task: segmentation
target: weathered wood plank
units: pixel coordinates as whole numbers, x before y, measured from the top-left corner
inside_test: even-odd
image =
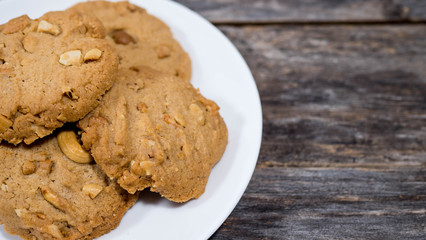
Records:
[[[426,21],[426,2],[417,0],[313,0],[242,0],[238,1],[230,0],[176,0],[179,2],[198,12],[211,21],[215,23],[247,23],[270,22],[358,22],[373,21],[377,22],[390,21]]]
[[[426,235],[426,57],[425,25],[400,25],[396,26],[366,25],[291,26],[287,25],[267,26],[220,26],[221,30],[235,43],[249,64],[257,82],[262,102],[264,118],[264,135],[259,161],[250,185],[238,206],[212,239],[424,239]]]
[[[264,115],[264,137],[259,164],[275,166],[327,166],[332,163],[346,166],[375,167],[390,165],[398,166],[403,165],[426,166],[426,41],[424,41],[426,26],[345,26],[289,27],[273,26],[269,27],[221,27],[242,52],[253,72],[260,92]]]
[[[403,168],[386,171],[322,168],[287,168],[283,169],[265,168],[259,168],[255,173],[242,201],[212,239],[423,239],[426,235],[426,169]]]

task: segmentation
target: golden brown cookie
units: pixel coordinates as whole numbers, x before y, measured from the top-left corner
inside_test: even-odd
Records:
[[[144,65],[159,71],[171,74],[177,76],[182,79],[189,81],[191,77],[191,62],[188,55],[174,38],[168,26],[157,18],[147,13],[145,9],[139,7],[128,2],[91,1],[80,3],[71,8],[84,13],[93,14],[101,20],[107,31],[110,40],[115,46],[120,59],[120,67],[127,68],[135,66]]]
[[[14,146],[4,143],[0,145],[0,158],[2,159],[0,173],[0,220],[4,225],[6,231],[14,235],[18,235],[24,239],[92,239],[102,235],[117,227],[126,211],[137,201],[137,195],[130,195],[114,181],[110,181],[97,164],[91,163],[79,163],[75,161],[82,157],[81,146],[76,146],[73,137],[73,132],[67,132],[72,134],[57,139],[56,134],[47,137],[29,146],[23,145]],[[63,143],[63,148],[68,149],[68,158],[61,150],[58,141]]]
[[[91,151],[92,155],[108,176],[117,180],[121,187],[132,193],[150,186],[150,189],[175,202],[183,202],[200,196],[203,192],[212,168],[221,157],[227,144],[227,130],[224,122],[219,113],[219,107],[212,101],[205,98],[189,83],[172,76],[154,71],[145,67],[134,67],[130,69],[121,69],[116,82],[112,88],[104,97],[100,105],[92,112],[78,123],[83,131],[82,138],[83,145]]]
[[[93,17],[70,11],[50,12],[44,15],[40,19],[32,20],[25,15],[14,19],[0,26],[0,138],[16,145],[22,141],[28,144],[51,133],[55,129],[61,126],[66,122],[72,122],[80,119],[97,106],[101,97],[111,86],[114,80],[118,64],[118,58],[113,49],[105,39],[105,30],[100,21]]]

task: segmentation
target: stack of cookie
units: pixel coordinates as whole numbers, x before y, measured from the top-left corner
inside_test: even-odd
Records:
[[[191,72],[191,62],[188,55],[173,37],[167,25],[141,8],[127,2],[112,3],[100,1],[80,3],[65,11],[47,13],[35,21],[23,15],[0,26],[0,200],[0,222],[8,232],[26,239],[92,239],[102,235],[117,227],[124,213],[136,202],[140,191],[147,188],[174,202],[183,202],[199,197],[204,191],[211,169],[221,157],[227,145],[227,129],[219,113],[219,107],[212,101],[205,98],[190,84]]]

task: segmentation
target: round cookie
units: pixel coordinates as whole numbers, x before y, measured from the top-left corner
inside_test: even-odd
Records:
[[[11,234],[18,235],[24,239],[92,239],[100,236],[117,227],[126,211],[137,201],[137,195],[130,195],[114,181],[110,181],[98,165],[91,163],[84,164],[75,162],[62,153],[55,135],[51,135],[29,146],[21,145],[15,146],[4,143],[0,145],[0,157],[2,161],[2,167],[0,171],[0,222],[4,224],[5,230]]]
[[[129,68],[134,66],[145,65],[161,72],[168,73],[177,76],[182,79],[190,81],[191,75],[191,62],[188,55],[174,38],[168,26],[163,22],[157,18],[147,13],[146,10],[128,2],[89,1],[78,4],[70,8],[84,13],[93,14],[101,20],[107,31],[110,40],[115,46],[120,59],[120,67]]]
[[[151,191],[157,192],[168,199],[177,202],[184,202],[193,198],[197,198],[203,193],[212,168],[221,157],[226,147],[227,141],[227,131],[225,123],[219,113],[219,107],[212,101],[206,99],[189,83],[172,76],[157,72],[145,67],[134,67],[130,69],[120,69],[116,82],[112,88],[104,97],[100,105],[92,112],[79,122],[79,127],[83,130],[82,137],[83,146],[87,149],[91,149],[91,154],[109,177],[117,179],[119,185],[131,193],[150,187]]]
[[[66,122],[73,122],[80,119],[97,106],[101,97],[112,85],[118,65],[118,58],[113,49],[105,38],[105,30],[100,21],[94,17],[71,11],[51,12],[44,15],[39,19],[33,21],[25,15],[14,19],[0,26],[0,141],[5,140],[15,145],[23,141],[28,144],[51,133]]]

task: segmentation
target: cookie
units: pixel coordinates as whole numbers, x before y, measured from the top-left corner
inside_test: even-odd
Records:
[[[157,72],[145,67],[134,67],[130,69],[120,69],[116,83],[104,97],[100,105],[92,112],[79,122],[79,127],[83,130],[82,137],[83,146],[87,149],[91,149],[91,154],[108,176],[117,180],[121,187],[132,193],[150,187],[151,191],[157,192],[168,199],[177,202],[184,202],[193,198],[197,198],[203,193],[212,168],[221,157],[227,144],[227,129],[223,120],[219,113],[219,107],[213,102],[203,97],[192,85],[173,76]]]
[[[80,119],[97,106],[101,97],[112,85],[118,65],[118,58],[113,48],[105,39],[105,30],[100,21],[94,17],[70,11],[48,13],[36,20],[32,20],[25,15],[14,19],[0,26],[0,88],[2,92],[0,96],[0,141],[5,140],[15,145],[23,141],[28,144],[51,133],[66,122],[73,122]]]
[[[2,167],[0,171],[0,222],[4,224],[5,230],[11,234],[18,235],[24,239],[92,239],[102,235],[117,227],[123,215],[136,201],[138,196],[129,194],[115,182],[110,180],[103,172],[99,166],[93,163],[78,163],[80,157],[84,156],[81,146],[76,146],[77,141],[73,132],[60,132],[66,136],[58,138],[54,135],[45,138],[29,146],[22,145],[16,146],[5,144],[0,144],[0,157],[2,161]],[[68,149],[67,153],[71,158],[67,157],[60,149],[58,142],[63,144],[63,148]]]
[[[127,2],[90,1],[77,4],[71,8],[84,13],[93,14],[101,20],[107,31],[110,40],[115,46],[120,59],[120,66],[124,68],[129,68],[135,66],[144,65],[159,71],[171,74],[177,76],[182,79],[189,81],[191,77],[191,62],[188,55],[174,38],[168,26],[163,22],[157,18],[147,13],[146,10]]]

